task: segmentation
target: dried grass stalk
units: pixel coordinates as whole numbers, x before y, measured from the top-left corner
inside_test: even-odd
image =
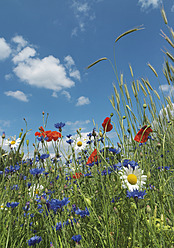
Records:
[[[153,66],[149,63],[147,64],[154,73],[157,78],[158,76],[158,75],[156,71]]]
[[[123,74],[121,74],[120,78],[120,82],[122,86],[123,84]]]
[[[170,80],[172,81],[172,75],[171,77],[170,67],[168,61],[166,61],[166,66]]]
[[[116,38],[115,43],[121,38],[127,35],[128,34],[129,34],[136,31],[144,29],[145,28],[138,27],[140,28],[135,28],[127,31],[122,34]]]
[[[170,82],[169,77],[167,71],[167,69],[165,67],[163,70],[163,73],[165,76],[169,85],[170,85]]]
[[[162,34],[161,35],[174,49],[174,44],[173,43],[167,35],[161,30],[160,30]],[[173,30],[172,29],[172,31],[173,31]]]
[[[150,95],[150,92],[148,87],[145,81],[144,84],[144,85],[149,95]]]
[[[89,65],[87,68],[88,70],[90,68],[101,61],[106,60],[108,59],[105,57],[103,58],[102,58]]]
[[[139,80],[136,80],[137,85],[137,89],[139,93]]]
[[[167,55],[174,63],[174,58],[168,51],[164,53]]]
[[[156,90],[154,90],[154,92],[158,99],[160,100],[160,97]]]
[[[168,23],[165,11],[163,6],[162,5],[161,14],[165,23],[165,24],[169,24]]]
[[[133,71],[131,65],[129,64],[130,71],[131,73],[132,78],[133,76]]]
[[[139,83],[144,95],[146,96],[144,97],[147,97],[147,93],[142,84],[141,83],[140,81]]]

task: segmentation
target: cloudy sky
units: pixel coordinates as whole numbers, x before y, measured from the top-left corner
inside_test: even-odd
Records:
[[[147,65],[149,61],[154,67],[162,78],[162,65],[164,61],[164,53],[160,50],[167,44],[160,35],[160,29],[167,30],[160,12],[161,0],[68,0],[64,1],[58,0],[0,0],[0,21],[1,25],[0,34],[0,102],[1,106],[0,125],[0,132],[5,131],[7,137],[19,134],[21,128],[25,128],[24,118],[26,119],[30,133],[31,141],[39,126],[43,125],[42,112],[49,113],[47,129],[55,130],[54,123],[65,122],[64,134],[75,133],[76,128],[82,128],[82,132],[90,132],[93,127],[93,119],[100,128],[105,117],[109,116],[113,110],[109,100],[113,92],[112,84],[116,79],[109,63],[105,60],[87,71],[86,67],[90,64],[103,56],[113,60],[113,47],[115,39],[125,31],[143,25],[144,29],[128,36],[119,41],[116,47],[116,56],[118,73],[124,73],[124,78],[127,83],[131,80],[129,65],[130,63],[137,78],[148,77],[155,90],[159,90],[158,84]],[[174,0],[164,0],[163,3],[170,25],[174,24]],[[161,81],[162,87],[166,94],[171,94],[171,90]]]

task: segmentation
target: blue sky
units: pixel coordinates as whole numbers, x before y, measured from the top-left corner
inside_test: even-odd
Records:
[[[58,122],[65,122],[64,134],[74,133],[77,128],[81,127],[83,132],[90,132],[93,127],[93,118],[100,128],[105,117],[109,116],[113,110],[109,99],[113,92],[112,84],[116,79],[108,61],[103,61],[89,70],[85,69],[89,64],[102,57],[113,59],[113,47],[115,39],[123,32],[143,24],[144,30],[138,31],[123,38],[116,44],[116,56],[118,73],[124,73],[124,78],[127,83],[131,80],[129,68],[130,63],[137,79],[141,77],[148,78],[155,90],[159,91],[158,82],[147,65],[148,61],[153,65],[161,78],[162,84],[166,84],[162,71],[162,65],[164,61],[164,53],[160,50],[168,45],[160,35],[160,29],[167,31],[160,12],[161,0],[68,0],[64,1],[56,0],[0,0],[0,7],[0,78],[1,82],[0,99],[1,108],[0,125],[0,132],[5,131],[7,137],[19,134],[21,128],[25,128],[24,117],[27,121],[28,128],[32,130],[28,138],[33,142],[35,133],[42,124],[42,111],[49,114],[47,130],[55,130],[54,124]],[[171,27],[174,20],[174,0],[162,1]]]

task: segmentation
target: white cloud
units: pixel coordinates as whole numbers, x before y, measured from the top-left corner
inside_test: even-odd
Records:
[[[52,95],[52,97],[58,98],[57,92],[53,92]]]
[[[88,97],[81,96],[81,98],[80,96],[77,100],[77,102],[76,106],[80,106],[88,104],[90,104],[90,101]]]
[[[69,76],[74,78],[78,80],[80,80],[80,73],[76,68],[75,63],[71,56],[69,55],[64,58],[65,63],[65,67],[68,69],[69,75]]]
[[[0,125],[4,127],[10,127],[10,121],[8,120],[9,121],[4,120],[0,120]]]
[[[11,49],[9,44],[8,44],[4,38],[0,38],[0,60],[4,60],[4,59],[8,58],[11,53]]]
[[[27,82],[30,85],[35,86],[39,88],[43,88],[50,89],[55,91],[59,91],[65,88],[70,88],[74,86],[76,84],[71,79],[67,77],[65,68],[62,64],[61,66],[59,59],[54,57],[54,56],[49,55],[51,56],[45,57],[43,59],[35,58],[37,59],[31,58],[30,58],[25,61],[18,64],[14,70],[15,74],[19,77],[21,81]]]
[[[19,51],[29,43],[21,36],[17,35],[16,36],[12,38],[12,41],[18,45],[17,50],[18,51]]]
[[[174,93],[174,86],[166,84],[164,85],[160,85],[159,88],[162,92],[163,90],[163,93],[165,93],[169,95],[171,97]]]
[[[4,95],[10,96],[24,102],[28,102],[28,98],[27,97],[23,92],[19,91],[8,91],[3,93],[6,94]]]
[[[15,64],[23,61],[26,61],[28,58],[33,57],[36,55],[36,50],[30,47],[26,47],[21,51],[15,56],[14,56],[12,60]]]
[[[174,12],[174,3],[171,8],[171,11]]]
[[[158,8],[162,2],[161,0],[139,0],[138,3],[142,5],[140,6],[144,9],[148,9],[147,8],[152,6],[154,8]]]
[[[89,24],[89,21],[91,21],[95,19],[95,12],[92,10],[94,9],[93,7],[94,3],[99,3],[99,1],[93,0],[89,1],[85,0],[78,1],[80,0],[73,0],[71,6],[72,10],[73,8],[74,15],[77,21],[78,25],[78,26],[73,29],[71,35],[73,36],[77,36],[77,32],[79,31],[84,32],[86,28],[87,24]]]
[[[160,110],[159,115],[162,119],[163,120],[164,120],[164,116],[166,116],[166,119],[169,120],[170,119],[169,116],[172,115],[170,116],[174,117],[174,104],[173,102],[171,108],[168,104],[164,109],[165,110],[162,109]]]
[[[71,98],[71,97],[70,93],[64,90],[64,92],[63,90],[61,94],[62,94],[63,96],[64,94],[67,99],[68,100],[72,99]]]
[[[10,73],[11,74],[6,74],[5,77],[6,80],[10,80],[12,78],[12,74]]]
[[[72,130],[72,132],[76,132],[77,129],[81,128],[81,130],[85,130],[86,128],[86,124],[87,126],[90,122],[90,120],[87,120],[81,121],[78,120],[74,122],[70,121],[68,121],[65,123],[67,127],[68,126],[70,127],[68,129]]]

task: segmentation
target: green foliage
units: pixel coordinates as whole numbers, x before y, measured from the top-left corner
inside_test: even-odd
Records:
[[[173,100],[168,96],[161,99],[152,87],[148,79],[141,78],[142,83],[134,78],[133,69],[129,64],[132,78],[131,86],[132,91],[130,93],[127,85],[123,83],[123,73],[120,80],[116,73],[118,85],[114,85],[114,93],[110,100],[115,112],[114,116],[110,116],[119,140],[118,147],[108,137],[106,130],[101,128],[98,133],[94,130],[87,149],[77,152],[73,143],[68,145],[68,149],[64,148],[66,143],[63,138],[52,142],[55,153],[54,159],[50,159],[47,141],[36,142],[33,159],[24,159],[23,147],[27,131],[23,136],[17,150],[11,149],[9,153],[2,149],[0,155],[0,170],[4,172],[0,174],[0,247],[5,248],[19,247],[23,248],[28,247],[28,240],[35,235],[40,236],[43,240],[34,247],[50,247],[50,241],[54,247],[85,247],[126,247],[174,247],[174,171],[173,167],[174,155],[173,151],[174,143],[174,119],[172,114]],[[143,198],[136,196],[128,198],[126,188],[124,188],[119,172],[124,170],[126,161],[140,167],[147,179],[146,186],[140,190],[146,190],[146,194]],[[153,131],[146,143],[138,143],[134,139],[139,127],[151,125]],[[163,70],[168,84],[173,86],[174,71],[172,63],[172,55],[166,51],[166,55],[171,61],[166,60]],[[68,198],[69,202],[63,206],[56,209],[51,208],[53,199],[60,200]],[[90,154],[97,149],[97,163],[92,166],[87,164]],[[172,47],[174,37],[172,29],[167,26],[172,38],[171,39],[163,33],[165,39]],[[82,235],[82,240],[77,244],[72,239],[72,235]],[[128,34],[138,30],[140,28],[127,31],[117,38],[116,41]],[[87,207],[84,218],[78,215],[77,208],[84,211]],[[163,8],[162,15],[166,25],[169,25]],[[159,78],[156,70],[148,63],[156,78]],[[91,64],[89,68],[107,58],[102,58]],[[132,100],[135,96],[136,108],[133,108]],[[83,138],[79,128],[77,137]],[[18,206],[9,207],[9,204],[14,204],[19,202]],[[116,63],[113,67],[115,73],[117,72]],[[159,109],[163,110],[159,115]],[[38,168],[37,173],[34,169]]]

